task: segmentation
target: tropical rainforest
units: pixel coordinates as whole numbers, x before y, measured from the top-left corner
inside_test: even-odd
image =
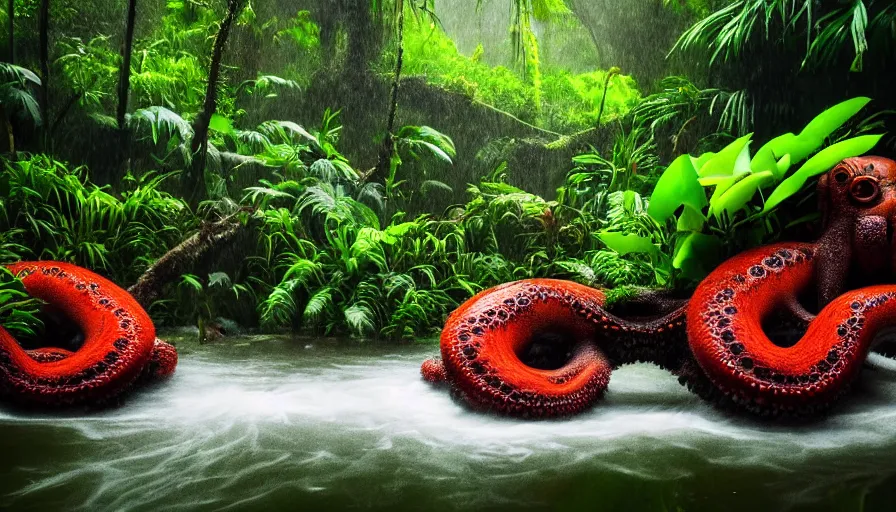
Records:
[[[7,0],[0,19],[7,35],[0,43],[0,263],[39,258],[66,261],[97,271],[130,290],[160,325],[197,325],[201,340],[211,338],[224,319],[267,332],[303,332],[369,339],[410,339],[438,333],[448,313],[481,289],[522,278],[551,276],[614,289],[620,297],[640,286],[687,291],[718,263],[744,249],[778,240],[814,240],[819,228],[814,178],[844,158],[868,153],[895,156],[896,89],[888,79],[896,52],[896,3],[883,0],[356,0]],[[0,267],[0,324],[25,336],[40,331],[39,305],[12,274]]]

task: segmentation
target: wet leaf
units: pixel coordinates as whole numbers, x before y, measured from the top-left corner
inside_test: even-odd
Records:
[[[649,202],[648,214],[659,222],[663,222],[675,212],[683,204],[701,212],[707,203],[705,191],[699,182],[697,173],[690,156],[682,155],[670,164],[658,181]]]
[[[653,255],[657,253],[658,249],[651,239],[633,234],[626,235],[618,232],[602,232],[597,235],[600,240],[610,249],[622,255],[633,253],[644,253]]]
[[[882,135],[869,135],[856,137],[839,142],[819,152],[810,159],[797,171],[791,176],[785,180],[776,188],[768,199],[762,211],[766,212],[774,208],[779,204],[799,191],[808,179],[829,170],[843,159],[862,155],[876,146]]]

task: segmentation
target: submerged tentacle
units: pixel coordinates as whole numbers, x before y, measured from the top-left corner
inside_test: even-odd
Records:
[[[47,405],[98,404],[111,400],[130,387],[149,366],[153,375],[163,375],[172,371],[176,362],[176,351],[169,345],[156,344],[155,330],[150,318],[139,304],[125,291],[99,275],[68,263],[56,262],[23,262],[7,266],[20,277],[28,293],[53,305],[80,326],[85,338],[83,345],[75,352],[49,348],[26,352],[8,332],[0,328],[0,394],[25,405]]]
[[[876,333],[896,319],[896,287],[888,285],[870,287],[848,292],[832,300],[810,323],[804,335],[792,346],[785,347],[774,344],[762,330],[762,320],[777,308],[787,305],[799,291],[809,285],[815,274],[817,246],[810,244],[780,244],[746,252],[726,262],[703,281],[695,292],[688,310],[688,334],[691,348],[700,366],[719,391],[741,406],[758,413],[803,414],[826,408],[843,392],[857,375]]]

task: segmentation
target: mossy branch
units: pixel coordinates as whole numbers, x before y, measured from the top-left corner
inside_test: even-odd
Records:
[[[203,223],[199,231],[188,238],[162,256],[142,274],[135,284],[126,290],[146,309],[161,296],[165,285],[178,279],[185,273],[191,272],[199,260],[227,250],[233,250],[233,242],[250,228],[252,217],[249,218],[249,222],[241,222],[233,216],[229,216],[219,221],[211,223]]]

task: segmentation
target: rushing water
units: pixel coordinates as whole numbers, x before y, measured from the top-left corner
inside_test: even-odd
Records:
[[[590,510],[890,510],[896,479],[896,364],[878,359],[876,367],[865,371],[862,384],[832,416],[811,425],[771,425],[717,412],[679,386],[670,374],[643,364],[615,371],[607,398],[591,412],[565,421],[524,422],[472,413],[419,379],[419,362],[436,351],[433,346],[363,347],[313,341],[246,338],[223,345],[186,347],[174,379],[136,394],[121,408],[93,414],[37,415],[0,409],[0,509],[167,510],[198,509],[240,510],[273,507],[303,510],[336,509],[551,509],[586,508]]]

